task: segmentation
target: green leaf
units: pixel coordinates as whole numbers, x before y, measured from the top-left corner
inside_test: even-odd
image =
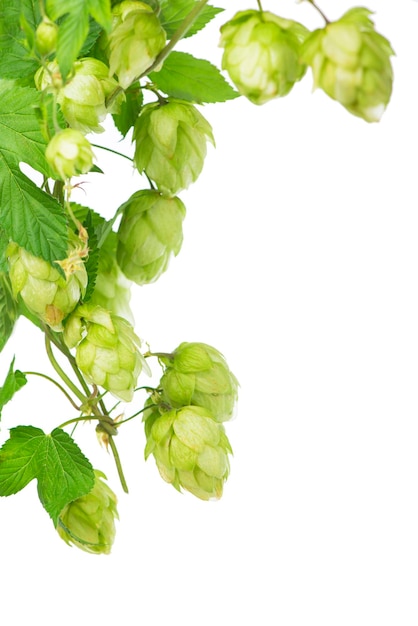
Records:
[[[141,110],[143,102],[143,92],[135,86],[129,89],[125,93],[126,97],[126,101],[122,103],[120,113],[112,115],[114,121],[117,128],[124,138],[133,126]]]
[[[57,50],[57,60],[62,74],[64,78],[68,75],[72,65],[77,58],[89,34],[90,20],[90,16],[106,30],[110,30],[112,21],[110,0],[73,0],[70,2],[67,0],[46,0],[46,6],[47,12],[50,18],[54,20],[62,19],[59,26]]]
[[[16,392],[20,390],[27,382],[26,376],[22,372],[18,370],[14,370],[14,357],[9,368],[8,373],[2,387],[0,387],[0,419],[3,407],[12,399]]]
[[[31,55],[26,37],[33,40],[36,26],[40,19],[39,3],[34,0],[2,0],[0,11],[0,77],[12,79],[24,79],[26,83],[33,84],[33,75],[39,66],[39,61]]]
[[[8,340],[13,330],[15,322],[18,317],[18,313],[17,304],[13,296],[10,281],[7,273],[3,272],[0,272],[0,352],[2,351]]]
[[[54,429],[50,435],[46,435],[41,429],[31,426],[19,426],[10,430],[10,437],[4,444],[0,450],[0,496],[7,496],[17,493],[36,477],[38,484],[38,494],[41,502],[56,526],[62,509],[70,502],[88,493],[94,487],[94,472],[90,463],[70,436],[60,428]]]
[[[224,78],[218,69],[207,60],[196,58],[190,54],[176,51],[171,53],[165,61],[163,66],[159,72],[152,72],[149,77],[157,87],[169,96],[197,103],[209,103],[222,102],[239,97],[239,93],[234,90]]]
[[[49,170],[45,157],[46,141],[41,132],[36,110],[40,103],[40,94],[34,89],[27,87],[16,87],[5,81],[0,81],[0,99],[1,103],[0,116],[0,224],[10,238],[36,256],[41,257],[51,263],[66,256],[67,250],[67,230],[65,213],[60,204],[51,196],[43,191],[21,172],[19,162],[26,162],[48,177]]]
[[[171,37],[187,16],[197,4],[196,0],[162,0],[160,4],[161,8],[160,20],[169,38]],[[206,26],[216,15],[225,9],[207,5],[199,15],[194,23],[184,37],[189,37],[195,34]]]

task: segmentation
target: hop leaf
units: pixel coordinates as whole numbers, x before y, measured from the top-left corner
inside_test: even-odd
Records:
[[[148,177],[153,180],[161,191],[170,195],[174,195],[187,187],[198,178],[202,170],[206,153],[207,140],[214,142],[211,126],[194,105],[177,99],[168,99],[165,104],[153,103],[144,106],[134,128],[135,153],[134,158],[137,169],[140,173],[145,172]]]
[[[248,10],[239,12],[228,22],[221,27],[221,35],[220,46],[224,48],[222,67],[226,69],[239,91],[255,104],[261,105],[274,98],[286,95],[305,74],[306,66],[300,63],[299,57],[301,45],[308,34],[308,30],[297,22],[285,19],[267,11]]]
[[[222,425],[214,421],[211,414],[204,408],[193,406],[187,406],[179,409],[174,409],[160,414],[157,408],[151,408],[145,414],[145,429],[147,440],[145,451],[146,458],[153,454],[160,474],[164,480],[170,483],[178,490],[183,488],[202,500],[217,499],[222,496],[224,483],[229,474],[229,463],[228,454],[233,452]],[[147,427],[147,420],[151,420],[151,425]]]
[[[172,254],[177,255],[180,250],[183,238],[182,224],[185,214],[185,206],[178,197],[171,198],[165,197],[159,192],[154,190],[144,190],[134,193],[124,206],[124,210],[118,233],[117,261],[124,274],[138,284],[153,283],[167,268]]]
[[[337,21],[327,24],[325,28],[313,32],[306,41],[302,49],[301,59],[312,67],[314,86],[323,89],[327,95],[339,102],[351,113],[369,122],[379,121],[391,97],[393,80],[393,74],[390,58],[394,53],[388,40],[375,31],[374,25],[369,16],[371,12],[364,8],[352,8]]]

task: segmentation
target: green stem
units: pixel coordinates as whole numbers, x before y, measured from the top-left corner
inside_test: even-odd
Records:
[[[56,381],[52,378],[43,373],[31,371],[24,372],[25,375],[33,375],[41,377],[47,380],[55,385],[66,397],[72,405],[76,410],[80,410],[80,408],[74,401],[64,388]]]
[[[96,148],[97,148],[110,152],[114,154],[122,157],[132,162],[133,162],[133,159],[130,157],[124,154],[114,150],[107,147],[92,143],[91,145]]]
[[[110,434],[109,439],[109,444],[113,454],[118,473],[121,484],[123,489],[125,493],[128,493],[128,487],[124,475],[119,455],[116,445],[112,436]]]
[[[128,418],[119,422],[114,423],[117,428],[118,427],[123,424],[124,424],[133,419],[145,411],[151,408],[156,407],[159,405],[157,404],[150,404],[137,412]]]
[[[263,8],[260,0],[257,0],[257,2],[260,12],[263,12]]]
[[[153,63],[139,76],[134,80],[139,80],[150,73],[164,61],[181,38],[182,39],[193,24],[208,2],[208,0],[200,0],[185,18],[170,40],[163,49],[157,56]],[[123,90],[121,87],[117,87],[109,97],[106,102],[106,107],[109,108],[115,99]]]
[[[330,23],[330,20],[329,20],[318,6],[314,0],[307,0],[319,13],[325,21],[327,25],[328,24]]]
[[[79,389],[75,385],[69,378],[65,372],[62,369],[56,360],[54,355],[53,355],[50,337],[46,335],[45,338],[46,351],[48,355],[50,361],[55,370],[60,377],[79,399],[83,403],[85,403],[87,399]]]
[[[58,426],[58,428],[63,428],[68,425],[84,421],[91,421],[96,420],[100,422],[108,423],[112,425],[114,425],[113,421],[110,417],[106,416],[99,415],[99,416],[95,415],[93,416],[81,416],[76,418],[72,418],[68,420],[67,420]]]
[[[45,327],[45,332],[50,340],[62,353],[68,360],[83,389],[87,397],[91,397],[91,392],[78,367],[76,363],[75,359],[64,344],[53,335],[47,327]],[[82,400],[87,400],[84,396]]]

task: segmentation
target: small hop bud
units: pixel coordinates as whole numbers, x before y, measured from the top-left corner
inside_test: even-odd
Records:
[[[35,43],[37,51],[43,56],[47,56],[55,52],[57,43],[58,31],[58,25],[45,16],[37,28],[35,34]]]
[[[127,0],[116,5],[113,10],[113,26],[108,39],[110,75],[116,74],[120,84],[125,90],[137,78],[152,65],[160,51],[164,48],[166,41],[166,34],[157,17],[149,5],[138,1]]]
[[[58,534],[68,545],[72,544],[85,551],[94,554],[109,554],[111,550],[116,534],[115,521],[118,517],[116,495],[103,480],[107,477],[101,472],[95,469],[95,483],[93,488],[88,494],[77,499],[67,505],[60,514],[57,527]]]
[[[76,307],[80,299],[84,296],[88,279],[84,263],[78,256],[78,264],[72,263],[72,270],[67,272],[65,277],[55,268],[44,260],[33,255],[15,243],[10,243],[7,250],[10,280],[15,298],[20,295],[28,309],[54,330],[59,331],[63,330],[62,322]],[[75,236],[70,235],[70,245],[68,253],[68,259],[72,257],[77,248]],[[58,262],[65,265],[65,260]]]
[[[149,367],[139,349],[141,344],[130,323],[126,320],[113,314],[101,307],[89,302],[78,307],[67,321],[64,331],[64,340],[69,348],[76,347],[76,363],[89,382],[103,388],[116,397],[126,402],[131,402],[139,373],[143,371],[149,374]]]
[[[35,75],[35,84],[38,90],[53,90],[57,92],[57,101],[66,120],[70,127],[85,133],[93,132],[100,133],[104,130],[100,124],[106,117],[108,113],[117,113],[124,96],[123,92],[119,95],[108,110],[106,100],[118,87],[118,83],[113,79],[109,77],[109,69],[105,64],[94,58],[87,57],[77,60],[73,65],[71,74],[66,83],[63,85],[58,65],[55,60],[49,63],[46,68],[40,68]]]
[[[233,452],[222,424],[217,423],[206,409],[195,406],[188,406],[159,413],[158,409],[150,407],[145,414],[145,429],[147,440],[145,451],[145,459],[152,453],[162,478],[179,490],[184,489],[202,500],[217,499],[222,496],[224,482],[229,474],[229,463],[228,454]],[[147,420],[151,420],[151,425],[147,426]]]
[[[388,40],[375,31],[374,25],[369,16],[371,12],[364,8],[353,8],[344,14],[339,20],[327,24],[324,28],[314,31],[307,39],[302,50],[302,60],[311,66],[314,80],[314,86],[323,89],[327,95],[339,102],[351,113],[369,122],[379,121],[391,97],[393,80],[393,73],[390,58],[394,53]]]
[[[90,143],[81,132],[68,127],[54,135],[50,141],[46,149],[46,158],[56,176],[62,180],[66,180],[77,175],[86,173],[93,167],[93,151]]]
[[[160,382],[164,399],[173,407],[179,407],[189,405],[199,406],[208,410],[216,421],[221,422],[229,420],[233,414],[238,394],[238,381],[230,370],[222,354],[213,347],[203,343],[190,343],[184,342],[169,356],[160,359],[167,366]]]
[[[300,63],[299,57],[301,45],[310,31],[297,22],[282,18],[268,11],[247,10],[238,12],[232,19],[221,27],[221,35],[220,46],[224,48],[222,67],[227,71],[238,90],[252,102],[259,105],[279,96],[285,96],[304,75],[307,67]]]
[[[159,192],[155,190],[143,190],[133,194],[124,205],[123,216],[118,231],[117,261],[124,274],[130,279],[140,285],[153,282],[167,269],[171,256],[179,253],[183,241],[182,224],[186,211],[183,202],[177,197],[165,197]]]
[[[168,99],[166,103],[151,103],[144,106],[135,124],[133,138],[135,142],[135,151],[134,158],[136,167],[140,173],[145,172],[148,177],[154,181],[160,191],[169,195],[173,195],[186,188],[197,179],[202,170],[207,149],[207,140],[214,142],[211,126],[194,105],[175,99]]]

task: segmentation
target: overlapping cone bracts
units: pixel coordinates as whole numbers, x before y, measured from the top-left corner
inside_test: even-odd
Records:
[[[116,75],[121,86],[125,89],[137,78],[150,67],[166,44],[166,34],[153,10],[148,4],[128,0],[115,6],[113,10],[113,25],[108,40],[110,75]]]
[[[154,282],[167,269],[171,256],[179,253],[183,240],[182,223],[186,212],[184,204],[178,197],[166,197],[156,190],[142,190],[133,194],[123,206],[123,215],[118,231],[117,261],[125,276],[140,285]]]
[[[20,296],[29,310],[55,331],[62,331],[62,322],[75,308],[85,294],[88,278],[83,259],[77,256],[77,246],[74,239],[70,239],[68,271],[65,277],[54,267],[44,260],[33,255],[15,243],[9,244],[7,251],[10,279],[12,286],[14,297]],[[60,265],[65,265],[65,261],[61,261]]]
[[[238,12],[232,19],[221,27],[221,35],[220,46],[224,48],[222,67],[226,70],[239,91],[253,103],[260,105],[274,98],[286,95],[305,73],[307,67],[299,61],[301,45],[309,33],[303,25],[295,21],[282,18],[268,11],[249,10]]]
[[[174,195],[186,188],[197,179],[202,170],[207,150],[207,141],[214,142],[211,126],[193,104],[176,99],[169,99],[164,103],[151,103],[144,106],[135,124],[133,138],[135,145],[134,161],[139,172],[144,172],[156,185],[161,192],[170,195]]]
[[[66,322],[64,333],[64,340],[69,348],[76,347],[76,363],[89,382],[105,389],[121,400],[129,403],[132,399],[139,374],[143,371],[149,374],[149,368],[140,350],[141,343],[134,331],[132,325],[125,319],[114,315],[101,307],[90,302],[79,306]]]
[[[201,407],[191,406],[160,412],[158,407],[150,407],[144,416],[147,441],[145,451],[145,459],[153,453],[159,472],[163,479],[179,490],[184,489],[203,500],[217,499],[222,496],[224,483],[229,474],[229,454],[233,452],[223,426],[215,421],[207,410]]]
[[[393,72],[390,58],[394,53],[388,40],[375,31],[374,24],[369,16],[371,12],[365,8],[353,8],[344,14],[339,20],[329,23],[322,29],[314,31],[305,42],[302,51],[302,60],[311,66],[314,79],[314,86],[323,89],[327,95],[339,102],[351,113],[369,122],[379,121],[391,97],[393,81]]]
[[[48,56],[53,53],[56,49],[58,34],[58,25],[45,16],[44,17],[37,27],[35,34],[35,45],[38,52],[43,56]]]
[[[202,343],[191,343],[183,342],[169,357],[162,359],[166,367],[160,383],[164,400],[173,407],[192,405],[202,407],[208,410],[213,418],[219,422],[227,421],[233,416],[238,394],[238,381],[229,368],[223,355],[216,349],[209,345]]]
[[[93,488],[88,494],[73,501],[64,508],[60,515],[57,527],[58,534],[68,545],[72,544],[84,551],[95,554],[109,554],[113,545],[116,533],[115,522],[118,517],[116,495],[104,481],[106,477],[103,473],[95,470],[95,483]]]
[[[74,63],[71,73],[65,84],[63,84],[58,65],[55,60],[50,62],[45,68],[41,67],[35,75],[35,84],[38,90],[54,90],[57,95],[57,100],[65,119],[71,128],[78,130],[84,133],[94,132],[99,133],[104,130],[101,124],[109,113],[116,113],[125,97],[122,91],[114,100],[110,108],[106,108],[106,99],[119,87],[115,79],[109,77],[109,68],[102,62],[94,58],[86,57],[78,60]]]
[[[93,151],[90,143],[80,131],[70,128],[66,128],[54,135],[47,146],[45,156],[55,175],[61,180],[65,180],[77,175],[86,173],[93,167]]]

